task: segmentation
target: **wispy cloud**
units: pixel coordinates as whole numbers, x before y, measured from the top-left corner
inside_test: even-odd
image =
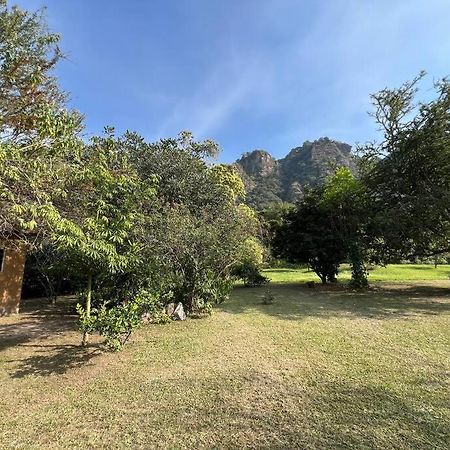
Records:
[[[74,104],[86,113],[89,131],[97,132],[107,123],[139,131],[148,139],[172,136],[184,129],[191,130],[197,138],[213,137],[224,146],[224,158],[232,159],[243,151],[258,147],[281,155],[304,140],[325,135],[352,143],[376,137],[376,127],[366,113],[371,108],[369,95],[386,86],[397,86],[423,69],[429,70],[430,78],[449,75],[450,35],[449,28],[450,0],[245,0],[181,2],[177,0],[155,2],[129,2],[126,8],[107,0],[86,3],[55,0],[16,0],[19,4],[34,8],[47,3],[51,22],[64,36],[63,47],[71,53],[71,64],[62,65],[62,81],[72,93]],[[121,33],[117,33],[117,23],[121,25]]]
[[[234,55],[232,58],[215,66],[199,83],[199,87],[193,91],[191,95],[183,98],[178,98],[174,104],[172,113],[162,122],[157,133],[158,137],[172,135],[176,132],[186,128],[193,131],[196,137],[201,138],[210,137],[218,128],[226,125],[231,118],[247,105],[249,101],[260,93],[266,81],[262,71],[262,65],[257,61],[247,62],[239,55]]]

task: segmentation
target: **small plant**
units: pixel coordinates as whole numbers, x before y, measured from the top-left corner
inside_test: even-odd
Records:
[[[272,305],[275,301],[275,296],[271,290],[270,289],[266,289],[263,296],[262,297],[262,303],[265,305]]]
[[[193,301],[193,305],[192,310],[190,316],[193,318],[199,318],[211,315],[212,313],[212,304],[209,302],[202,299],[195,299],[197,300]]]
[[[268,283],[270,280],[266,277],[261,274],[260,267],[256,264],[250,261],[246,261],[234,269],[233,275],[243,280],[245,287],[258,287]]]
[[[170,322],[171,318],[166,314],[165,309],[165,305],[171,297],[172,293],[171,292],[164,297],[158,297],[151,293],[146,290],[142,290],[135,296],[134,302],[137,302],[140,306],[141,310],[140,315],[144,314],[149,317],[149,322],[156,324],[162,324]]]
[[[152,294],[143,290],[131,301],[125,301],[117,305],[112,305],[108,302],[104,302],[99,308],[93,308],[89,315],[80,303],[76,306],[80,319],[80,328],[82,332],[90,333],[97,332],[104,337],[108,348],[114,351],[121,350],[123,346],[127,341],[134,330],[140,327],[143,313],[148,314],[152,323],[167,323],[171,319],[165,314],[161,300]]]
[[[83,332],[91,333],[97,331],[101,336],[105,337],[106,344],[108,348],[114,351],[121,350],[123,346],[129,338],[133,330],[139,327],[141,323],[138,304],[132,302],[128,302],[117,306],[109,307],[106,302],[98,308],[92,309],[90,316],[86,314],[85,310],[79,303],[77,306],[77,311],[80,317],[80,327]]]

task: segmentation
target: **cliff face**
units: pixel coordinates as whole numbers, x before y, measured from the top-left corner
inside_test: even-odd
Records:
[[[263,150],[255,150],[251,152],[243,155],[236,163],[241,166],[244,172],[250,176],[255,177],[266,177],[272,174],[277,171],[278,167],[278,163],[276,159],[272,157],[269,153]]]
[[[283,201],[294,202],[301,196],[305,186],[315,186],[322,183],[324,179],[338,167],[347,166],[354,172],[356,168],[355,160],[351,152],[351,146],[345,143],[335,141],[325,137],[313,142],[306,141],[302,146],[292,149],[287,156],[279,160],[274,159],[267,151],[257,150],[244,154],[235,164],[244,181],[247,191],[247,202],[251,207],[261,208],[270,203]]]

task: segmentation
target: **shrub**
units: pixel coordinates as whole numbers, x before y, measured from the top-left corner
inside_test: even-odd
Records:
[[[157,324],[162,324],[170,322],[171,318],[166,314],[165,309],[165,305],[170,302],[173,297],[173,293],[171,291],[164,296],[157,296],[145,290],[141,290],[137,295],[133,301],[141,305],[140,317],[145,313],[149,318],[149,322]]]
[[[251,261],[246,260],[242,263],[233,270],[233,275],[238,278],[243,280],[245,286],[250,287],[256,287],[261,286],[268,283],[270,280],[266,277],[261,274],[260,267]]]
[[[154,295],[146,291],[140,291],[133,300],[112,305],[105,301],[100,307],[92,309],[90,315],[86,313],[86,311],[81,304],[77,304],[77,309],[80,319],[80,328],[82,332],[92,333],[97,332],[104,337],[107,347],[114,351],[120,351],[129,338],[132,332],[140,326],[142,322],[141,318],[144,313],[149,314],[151,323],[165,323],[171,320],[164,311],[164,306],[161,300]]]
[[[218,304],[228,299],[231,290],[233,285],[232,279],[228,277],[218,277],[212,270],[200,270],[187,277],[185,276],[180,283],[175,284],[174,289],[174,301],[183,303],[187,313],[197,317],[212,314],[212,304]]]

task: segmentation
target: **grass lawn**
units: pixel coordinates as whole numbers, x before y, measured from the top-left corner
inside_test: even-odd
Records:
[[[369,282],[388,281],[400,281],[443,280],[448,280],[450,275],[450,265],[438,265],[436,269],[432,264],[392,264],[385,267],[377,267],[369,271]],[[321,282],[319,278],[314,272],[305,268],[298,269],[294,268],[276,268],[264,270],[264,275],[269,278],[275,283],[293,283],[311,281]],[[337,278],[340,281],[349,281],[351,277],[351,272],[350,268],[347,264],[343,264]]]
[[[88,350],[78,347],[80,339],[70,305],[61,300],[56,309],[37,309],[31,302],[19,316],[0,319],[0,449],[105,448],[262,448],[447,449],[450,439],[450,282],[448,278],[440,281],[381,283],[366,293],[346,292],[342,286],[309,288],[296,284],[280,283],[269,286],[277,298],[273,305],[260,304],[264,289],[236,287],[231,299],[220,306],[210,318],[141,328],[121,353],[105,353],[95,341]],[[282,275],[292,273],[276,271],[282,282]]]

